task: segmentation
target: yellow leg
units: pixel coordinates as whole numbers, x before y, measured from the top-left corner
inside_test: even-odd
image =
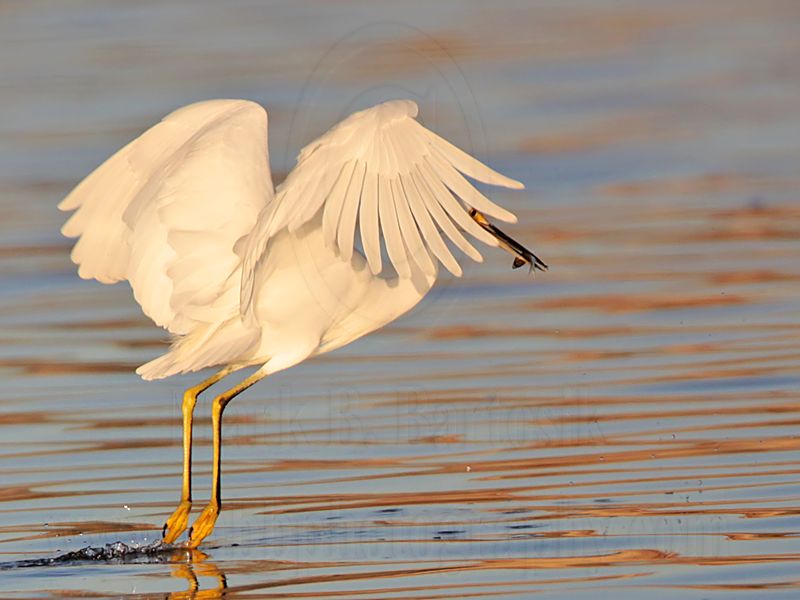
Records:
[[[192,506],[191,487],[192,436],[193,414],[198,395],[233,371],[235,367],[226,367],[197,385],[186,390],[183,397],[182,407],[183,423],[183,473],[181,499],[179,504],[162,529],[162,538],[165,543],[172,543],[183,533],[188,523],[188,517]]]
[[[213,449],[212,482],[212,494],[209,503],[193,524],[189,532],[189,548],[195,548],[212,532],[221,508],[221,471],[220,466],[221,460],[222,416],[224,409],[230,400],[266,376],[266,368],[263,367],[229,390],[225,391],[214,399],[212,406]]]

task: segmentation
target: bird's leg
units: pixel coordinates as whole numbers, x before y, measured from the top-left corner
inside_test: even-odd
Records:
[[[191,490],[192,433],[193,413],[197,400],[198,395],[233,371],[235,367],[226,367],[207,379],[185,391],[182,403],[183,429],[183,472],[181,498],[178,506],[163,526],[162,537],[164,543],[172,543],[183,533],[188,523],[188,518],[192,503]]]
[[[214,399],[212,406],[213,452],[212,477],[212,492],[210,501],[199,517],[194,522],[189,532],[189,548],[195,548],[212,532],[221,508],[221,471],[222,417],[224,409],[230,400],[263,378],[267,375],[266,365],[229,390],[225,391]]]

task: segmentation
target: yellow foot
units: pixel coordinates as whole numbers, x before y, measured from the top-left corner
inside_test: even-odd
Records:
[[[195,548],[212,532],[219,514],[219,505],[212,501],[206,507],[193,524],[189,532],[189,538],[188,547]]]
[[[187,528],[189,515],[192,505],[191,501],[182,500],[165,524],[162,531],[162,539],[164,543],[172,544]]]

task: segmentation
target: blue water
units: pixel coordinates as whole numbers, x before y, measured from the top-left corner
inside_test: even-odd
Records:
[[[0,596],[26,598],[76,594],[194,597],[230,595],[348,598],[579,597],[793,597],[798,583],[798,417],[800,190],[799,7],[787,2],[575,2],[306,3],[218,2],[15,2],[0,5],[0,477]],[[265,381],[238,398],[226,412],[222,516],[203,551],[139,552],[156,544],[180,488],[180,397],[196,375],[145,384],[132,370],[164,350],[166,337],[142,316],[127,287],[81,281],[74,272],[56,204],[93,166],[182,103],[216,97],[243,97],[262,102],[270,112],[270,152],[277,179],[290,169],[299,148],[351,111],[388,98],[409,97],[419,102],[423,123],[526,185],[526,192],[494,192],[496,200],[518,213],[519,224],[508,229],[552,266],[534,278],[511,269],[507,255],[487,251],[482,265],[466,264],[462,280],[444,278],[416,311],[378,333]],[[194,484],[198,511],[210,485],[209,398],[202,396],[197,411]]]

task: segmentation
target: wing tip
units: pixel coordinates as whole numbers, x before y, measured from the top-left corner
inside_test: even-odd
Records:
[[[525,186],[522,182],[492,170],[485,165],[482,165],[494,175],[494,177],[490,177],[485,180],[479,179],[479,181],[493,185],[515,190],[524,190]]]
[[[65,223],[59,230],[61,235],[67,238],[75,238],[79,236],[81,232],[75,232],[72,228],[71,224],[71,220]]]
[[[376,260],[377,259],[369,260],[369,257],[367,261],[372,275],[377,276],[382,272],[383,268],[382,262],[380,259]]]

